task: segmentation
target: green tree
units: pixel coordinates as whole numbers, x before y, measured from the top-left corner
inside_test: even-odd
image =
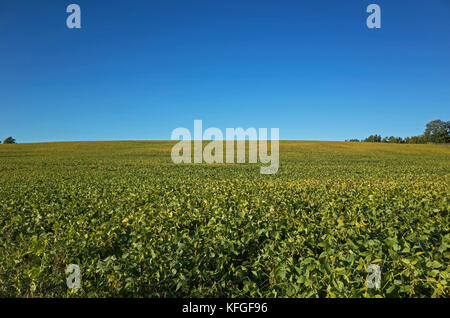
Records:
[[[15,144],[16,142],[16,141],[13,137],[9,137],[5,139],[3,143],[6,144]]]
[[[381,136],[376,134],[375,135],[371,135],[365,139],[364,138],[364,142],[381,142]]]
[[[446,143],[450,142],[450,121],[445,122],[441,120],[433,120],[426,125],[426,129],[425,130],[424,135],[426,142],[441,143]]]
[[[375,142],[381,142],[382,138],[381,135],[375,135]]]

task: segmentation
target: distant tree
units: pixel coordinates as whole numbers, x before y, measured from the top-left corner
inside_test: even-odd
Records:
[[[441,120],[433,120],[426,125],[426,128],[424,133],[424,137],[426,142],[439,143],[449,143],[450,141],[450,121],[445,122]]]
[[[413,136],[411,137],[406,137],[405,139],[405,143],[412,144],[421,144],[425,143],[424,137],[422,136]]]
[[[370,135],[368,138],[364,139],[364,142],[381,142],[381,140],[382,140],[380,135],[374,134],[376,135]]]
[[[5,139],[3,143],[6,144],[15,144],[16,142],[16,141],[13,137],[9,137]]]
[[[404,138],[391,136],[389,137],[387,142],[392,143],[405,143],[405,140],[403,139]],[[386,136],[385,138],[387,138]]]

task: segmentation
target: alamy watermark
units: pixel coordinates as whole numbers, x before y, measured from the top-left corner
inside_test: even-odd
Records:
[[[66,9],[66,13],[70,13],[66,20],[66,24],[67,28],[72,29],[81,29],[81,7],[77,4],[69,4]],[[377,4],[371,4],[367,6],[366,12],[371,14],[367,17],[366,24],[369,29],[381,29],[381,7]]]
[[[69,274],[66,281],[67,286],[69,289],[80,288],[81,288],[81,270],[79,266],[75,264],[71,264],[67,266],[66,270],[66,274]]]
[[[80,29],[81,27],[81,9],[79,5],[77,4],[71,4],[67,6],[66,11],[68,13],[72,13],[67,17],[66,22],[66,24],[67,28],[72,29],[77,28],[75,29]]]
[[[379,289],[381,286],[381,270],[379,266],[375,264],[370,264],[367,268],[367,272],[370,273],[367,278],[366,282],[367,288],[371,289],[374,288]]]
[[[235,144],[237,144],[237,154],[236,163],[246,163],[246,143],[248,143],[248,163],[257,163],[259,157],[259,163],[270,165],[260,167],[260,174],[275,174],[279,168],[279,128],[271,128],[270,135],[270,156],[268,153],[268,133],[267,128],[259,128],[258,131],[254,128],[249,128],[245,131],[241,128],[226,128],[225,140],[221,130],[213,127],[206,129],[203,133],[202,126],[202,120],[194,120],[194,133],[192,139],[189,129],[181,127],[173,130],[171,136],[171,140],[182,140],[173,146],[171,154],[172,160],[175,164],[184,163],[192,163],[192,140],[194,145],[193,158],[193,163],[224,163],[224,141],[226,145],[225,150],[225,163],[235,163]],[[203,148],[203,140],[210,140],[210,142]]]
[[[375,29],[373,28],[380,29],[381,27],[381,9],[379,5],[375,4],[371,4],[366,8],[367,13],[371,13],[368,17],[366,21],[366,24],[369,29]]]

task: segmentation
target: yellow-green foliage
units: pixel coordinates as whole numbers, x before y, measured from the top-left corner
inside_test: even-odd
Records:
[[[169,155],[173,142],[89,142],[0,145],[0,296],[29,296],[70,297],[74,296],[201,297],[375,297],[448,297],[450,241],[449,226],[449,194],[450,150],[449,146],[285,141],[280,143],[280,171],[274,175],[260,175],[259,164],[173,164]],[[82,267],[81,290],[71,291],[67,289],[65,269],[71,262]],[[368,264],[378,264],[382,271],[381,289],[366,289],[365,284]]]

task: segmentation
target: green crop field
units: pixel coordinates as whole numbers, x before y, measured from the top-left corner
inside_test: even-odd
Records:
[[[80,142],[0,145],[0,296],[17,297],[306,297],[449,297],[450,244],[449,215],[450,147],[443,145],[425,145],[281,141],[280,146],[280,169],[276,175],[260,175],[259,164],[173,164],[170,155],[173,142],[130,141],[126,142]],[[66,269],[69,264],[78,264],[81,270],[81,289],[68,289]],[[381,288],[366,288],[367,266],[377,264],[381,270]]]

